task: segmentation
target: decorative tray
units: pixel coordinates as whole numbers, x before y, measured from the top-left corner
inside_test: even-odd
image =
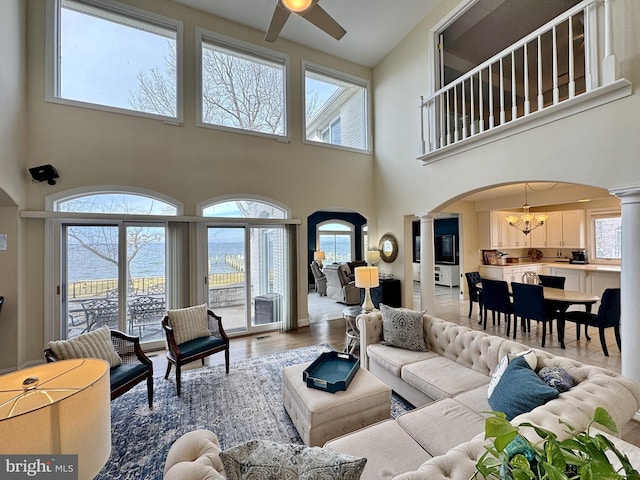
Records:
[[[359,368],[360,364],[360,360],[351,354],[333,351],[329,352],[324,352],[303,371],[303,379],[306,383],[308,388],[312,388],[332,393],[342,390],[346,390]]]

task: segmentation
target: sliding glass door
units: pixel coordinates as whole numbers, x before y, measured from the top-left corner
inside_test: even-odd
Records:
[[[282,304],[285,291],[285,281],[286,275],[284,253],[285,235],[283,227],[244,226],[208,226],[207,231],[207,301],[210,308],[223,318],[223,326],[228,333],[254,332],[273,328],[273,324],[282,321]]]

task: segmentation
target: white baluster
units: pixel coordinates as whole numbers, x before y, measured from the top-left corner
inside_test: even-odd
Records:
[[[537,36],[537,62],[538,84],[538,111],[541,111],[544,107],[543,82],[542,56],[541,41],[541,36]]]
[[[466,106],[466,94],[464,84],[465,86],[465,84],[464,80],[461,84],[462,104],[462,139],[465,139],[467,136],[467,127]]]
[[[552,44],[553,54],[553,105],[557,104],[559,101],[558,75],[558,63],[557,40],[557,31],[555,25],[552,30],[552,34],[553,40]]]
[[[470,110],[471,108],[470,117],[470,131],[471,136],[475,135],[476,131],[475,124],[475,114],[474,116],[475,109],[474,96],[475,98],[474,91],[474,86],[473,75],[470,78]]]
[[[515,51],[512,51],[511,56],[511,87],[512,109],[512,115],[511,120],[515,120],[517,117],[517,112],[516,79]]]
[[[569,82],[568,86],[569,92],[569,98],[573,98],[575,95],[574,67],[574,51],[573,42],[574,44],[573,35],[573,17],[569,17],[568,22],[569,44],[569,48],[568,57],[569,55],[568,64]]]
[[[500,58],[499,63],[499,72],[500,76],[499,80],[500,80],[499,84],[500,94],[500,123],[501,125],[505,123],[505,119],[504,96],[504,85],[503,62],[503,58]]]
[[[494,118],[493,97],[493,91],[492,87],[493,83],[492,74],[492,65],[490,63],[488,73],[488,92],[489,114],[489,129],[494,128]]]
[[[613,38],[613,21],[612,0],[604,0],[604,7],[605,12],[604,25],[605,30],[604,35],[605,42],[604,49],[604,56],[602,64],[603,76],[603,84],[608,84],[613,82],[617,79],[616,62],[614,51]]]
[[[444,138],[445,132],[444,121],[446,113],[445,112],[444,101],[444,97],[442,93],[439,95],[440,105],[440,148],[444,147],[445,145],[445,136]]]
[[[447,90],[446,95],[446,143],[448,146],[451,142],[451,132],[450,111],[450,93],[449,95],[450,90]]]
[[[453,143],[457,142],[459,139],[459,133],[458,110],[458,103],[457,86],[454,86],[454,104],[453,108],[454,116],[454,138]]]
[[[528,77],[528,43],[523,46],[523,58],[524,68],[523,72],[524,92],[524,116],[528,115],[530,112],[529,84]]]
[[[479,76],[478,84],[479,106],[479,132],[484,132],[484,104],[483,100],[484,96],[483,94],[482,75],[482,70],[480,70],[478,74]]]

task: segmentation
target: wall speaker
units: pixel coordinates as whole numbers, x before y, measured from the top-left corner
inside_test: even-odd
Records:
[[[55,185],[56,183],[54,179],[59,177],[58,173],[52,165],[48,164],[40,166],[29,168],[29,171],[34,181],[38,182],[47,181],[49,185]]]

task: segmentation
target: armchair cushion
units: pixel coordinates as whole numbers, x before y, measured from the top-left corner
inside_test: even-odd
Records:
[[[143,374],[148,370],[147,366],[141,363],[137,363],[133,364],[122,364],[116,367],[111,368],[110,373],[110,385],[112,391],[122,386],[131,380],[131,379]]]
[[[110,330],[108,326],[104,326],[98,329],[67,340],[49,341],[49,347],[59,360],[82,358],[97,358],[105,360],[110,364],[111,368],[121,365],[121,358],[116,351],[112,342]]]
[[[205,350],[209,350],[216,347],[225,345],[225,338],[214,336],[210,336],[206,337],[197,338],[181,344],[178,347],[182,356],[187,357]]]
[[[179,345],[198,338],[209,337],[211,333],[208,328],[208,322],[207,305],[203,304],[196,306],[173,310],[168,310],[167,314],[169,318],[169,322],[173,330],[176,343]]]

